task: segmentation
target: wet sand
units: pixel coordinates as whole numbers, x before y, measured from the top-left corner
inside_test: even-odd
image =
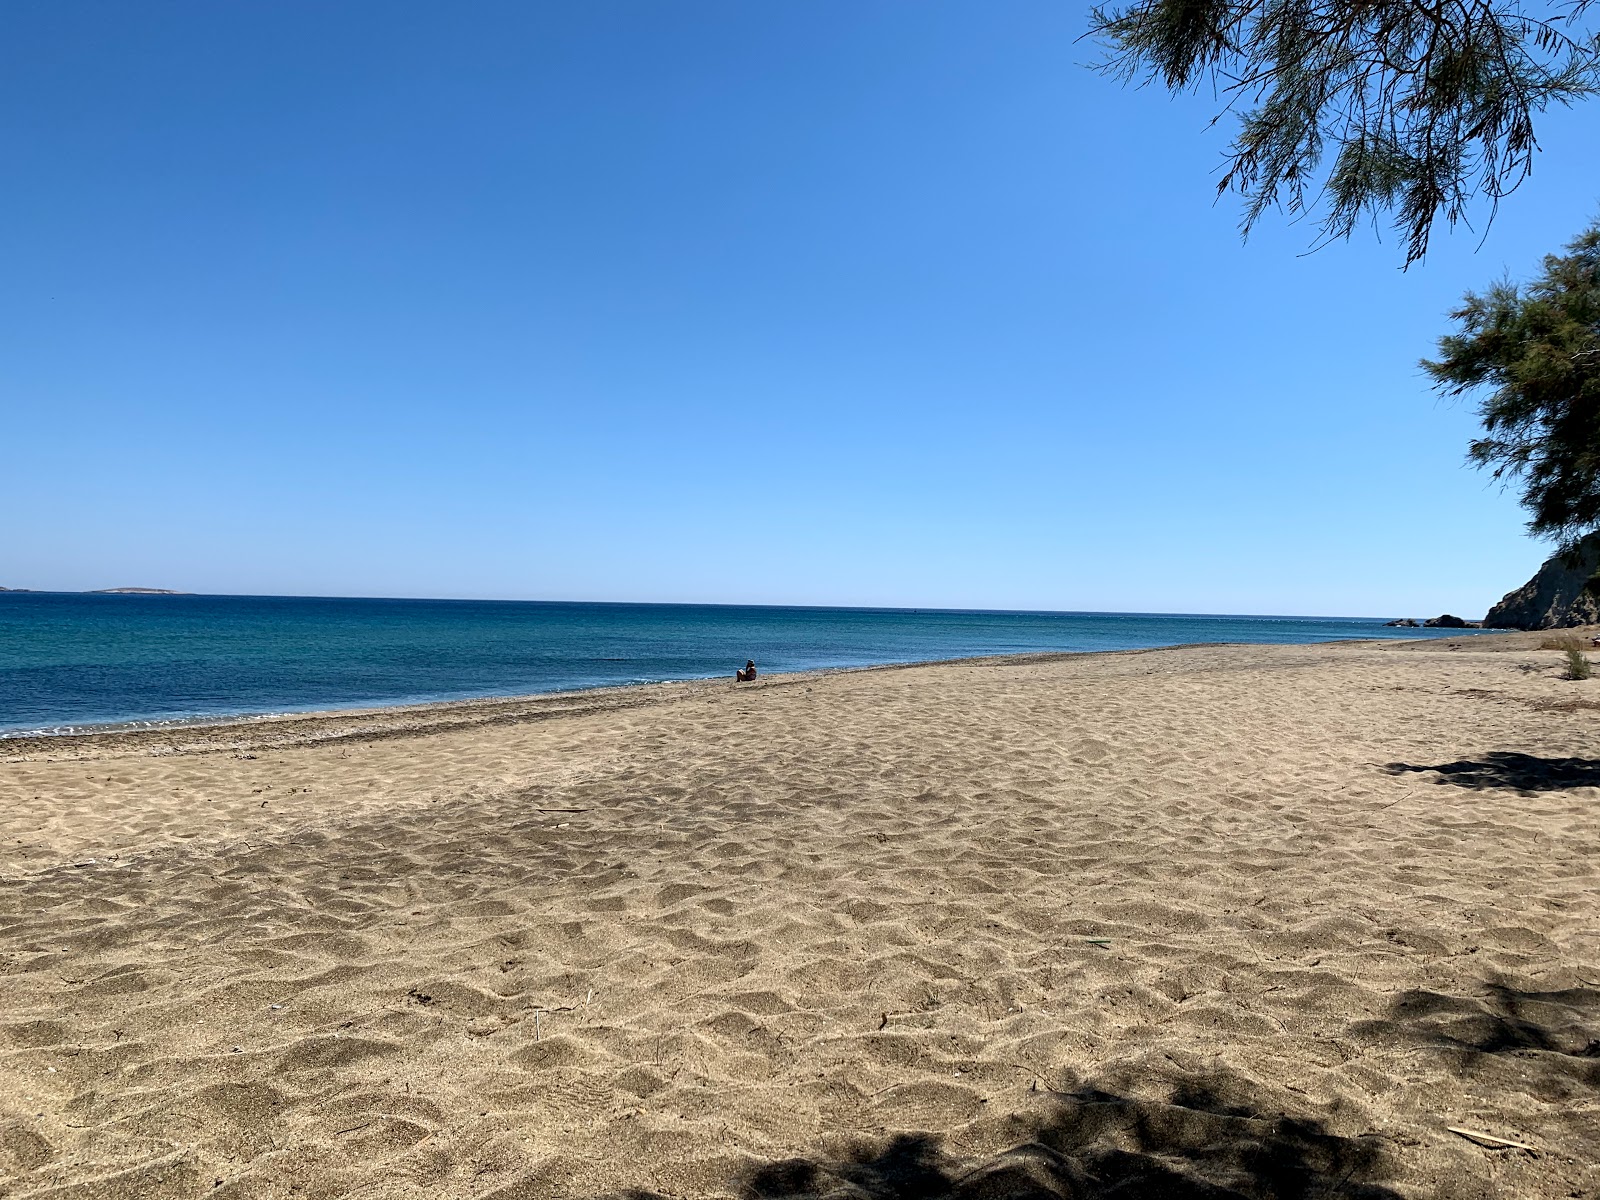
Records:
[[[0,1197],[381,1197],[774,1196],[1566,1197],[1600,1194],[1600,681],[1568,682],[1540,634],[1428,642],[1199,648],[974,662],[635,689],[107,736],[0,741]]]

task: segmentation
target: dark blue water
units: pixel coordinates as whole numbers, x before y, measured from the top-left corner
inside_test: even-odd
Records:
[[[1360,637],[1430,636],[1434,631],[1384,629],[1378,619],[1087,613],[1044,613],[820,608],[206,596],[117,596],[56,593],[0,593],[0,732],[65,731],[91,724],[153,722],[545,692],[608,685],[729,675],[749,657],[770,672],[1037,651],[1115,650],[1198,642],[1299,643]]]

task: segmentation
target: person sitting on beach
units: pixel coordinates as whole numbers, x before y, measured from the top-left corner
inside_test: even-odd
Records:
[[[753,681],[757,675],[757,671],[753,660],[748,660],[744,668],[736,671],[736,682],[742,682]]]

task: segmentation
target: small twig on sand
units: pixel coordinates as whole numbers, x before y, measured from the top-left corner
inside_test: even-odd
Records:
[[[360,1124],[337,1131],[335,1136],[341,1135],[361,1130],[373,1124],[375,1120],[370,1120]]]
[[[1041,1083],[1046,1091],[1057,1094],[1068,1094],[1068,1093],[1052,1085],[1046,1077],[1036,1070],[1021,1063],[1014,1063],[1009,1064],[1032,1077],[1030,1083],[1030,1090],[1036,1090]]]
[[[579,813],[588,811],[588,808],[566,807],[548,807],[544,808],[537,808],[532,811],[544,813]]]
[[[1491,1148],[1500,1149],[1519,1149],[1537,1153],[1536,1148],[1524,1143],[1498,1137],[1482,1131],[1460,1127],[1447,1127],[1448,1131]]]

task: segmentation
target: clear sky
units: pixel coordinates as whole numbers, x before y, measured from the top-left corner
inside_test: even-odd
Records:
[[[141,584],[194,591],[1379,615],[1480,614],[1549,552],[1525,536],[1516,500],[1462,464],[1472,410],[1435,399],[1417,369],[1462,290],[1533,269],[1597,213],[1593,106],[1547,119],[1537,173],[1489,231],[1442,237],[1425,264],[1404,273],[1393,236],[1302,255],[1315,231],[1274,219],[1242,246],[1236,201],[1211,202],[1227,129],[1205,129],[1216,102],[1123,88],[1087,69],[1086,7],[1032,0],[412,2],[13,0],[0,11],[0,254],[1,584],[52,590]]]

